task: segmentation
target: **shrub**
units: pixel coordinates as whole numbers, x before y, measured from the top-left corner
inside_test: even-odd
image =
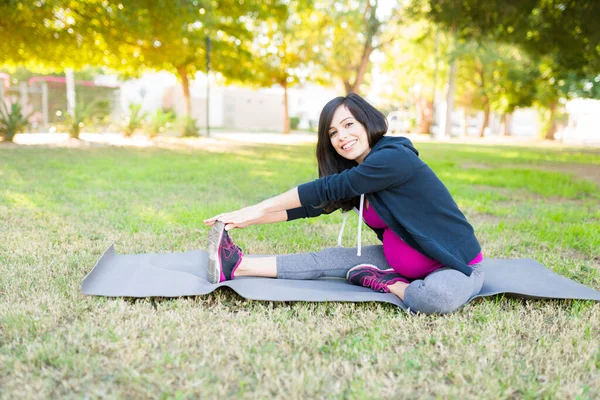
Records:
[[[98,100],[85,105],[81,103],[77,103],[74,110],[74,115],[67,114],[65,121],[68,133],[73,138],[78,139],[82,128],[87,124],[95,122],[95,120],[101,119],[106,117],[110,111],[110,103],[106,100]]]
[[[164,132],[169,125],[175,120],[175,116],[174,112],[161,110],[159,108],[155,113],[151,115],[149,122],[148,120],[147,129],[150,137],[152,138]]]
[[[137,129],[141,128],[143,122],[147,115],[146,113],[141,111],[142,105],[140,104],[131,103],[129,106],[129,114],[125,120],[123,131],[126,137],[131,136]]]
[[[28,120],[32,113],[26,116],[23,115],[21,106],[18,102],[12,103],[10,109],[4,102],[0,102],[0,135],[5,141],[12,142],[15,135],[24,131],[29,124]]]
[[[290,120],[290,128],[291,130],[295,130],[299,128],[298,127],[300,123],[300,118],[298,117],[291,117]]]
[[[188,116],[184,116],[179,120],[181,129],[182,137],[190,137],[199,136],[200,129],[197,125],[197,121],[193,118]]]

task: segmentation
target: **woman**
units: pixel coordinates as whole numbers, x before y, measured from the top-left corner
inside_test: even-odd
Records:
[[[288,279],[314,279],[322,277],[345,277],[350,283],[397,295],[411,310],[424,313],[447,313],[456,310],[481,290],[483,278],[481,249],[472,228],[444,185],[427,165],[418,158],[418,152],[407,138],[384,136],[388,127],[384,115],[355,93],[344,97],[338,97],[326,104],[320,116],[317,149],[320,178],[249,207],[218,215],[205,221],[206,225],[212,226],[209,236],[209,280],[215,283],[241,276],[255,276]],[[346,211],[359,208],[358,249],[330,248],[314,253],[294,254],[254,258],[244,257],[240,248],[233,243],[226,231],[251,225],[293,220],[298,218],[313,217],[339,209]],[[362,220],[375,232],[383,244],[361,248],[360,240]]]

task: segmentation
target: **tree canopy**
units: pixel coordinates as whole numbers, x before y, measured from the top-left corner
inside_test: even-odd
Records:
[[[522,46],[527,52],[533,55],[551,57],[555,63],[555,67],[568,71],[599,72],[600,68],[600,32],[598,20],[600,13],[600,2],[593,0],[442,0],[415,0],[415,4],[421,7],[426,15],[436,22],[447,28],[456,27],[461,37],[469,39],[485,37],[490,37]]]

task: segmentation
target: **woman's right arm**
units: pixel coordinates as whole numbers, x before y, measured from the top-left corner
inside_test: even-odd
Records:
[[[263,201],[257,204],[234,211],[217,215],[204,221],[205,225],[212,226],[217,220],[225,223],[225,229],[228,230],[234,228],[241,228],[256,224],[264,220],[282,221],[286,210],[301,207],[297,187],[283,193]],[[275,214],[270,216],[267,214]]]
[[[281,222],[287,221],[288,219],[287,211],[283,210],[285,211],[279,211],[266,213],[263,217],[255,222],[255,224],[265,224]]]

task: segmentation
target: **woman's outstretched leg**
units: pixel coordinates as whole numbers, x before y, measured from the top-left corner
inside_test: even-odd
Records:
[[[208,277],[210,282],[217,283],[243,276],[265,277],[287,279],[298,279],[303,280],[327,277],[347,278],[350,283],[370,288],[384,293],[389,292],[388,287],[396,282],[409,282],[403,277],[394,271],[389,265],[386,259],[381,245],[366,246],[362,250],[361,256],[357,256],[356,249],[350,248],[327,248],[318,252],[303,253],[261,257],[257,256],[244,256],[241,249],[233,243],[222,223],[216,222],[209,234],[209,254]]]
[[[278,277],[277,271],[276,258],[275,256],[268,256],[262,257],[258,256],[254,257],[244,256],[241,262],[235,271],[234,277],[247,276],[261,277],[274,278]]]
[[[209,253],[208,278],[210,282],[216,283],[242,276],[249,276],[268,277],[286,279],[315,279],[323,277],[334,277],[345,278],[348,271],[357,265],[370,264],[381,270],[390,270],[381,245],[367,246],[362,249],[362,255],[358,257],[354,248],[328,248],[318,252],[304,253],[262,257],[245,256],[240,248],[234,244],[221,222],[217,222],[210,230],[208,247]]]
[[[360,264],[372,264],[381,269],[389,268],[381,246],[368,246],[363,248],[361,257],[356,255],[356,249],[348,248],[327,248],[318,252],[302,253],[262,257],[258,256],[243,256],[242,260],[235,270],[234,277],[245,276],[254,276],[287,279],[317,279],[323,277],[334,277],[345,278],[349,269]]]

